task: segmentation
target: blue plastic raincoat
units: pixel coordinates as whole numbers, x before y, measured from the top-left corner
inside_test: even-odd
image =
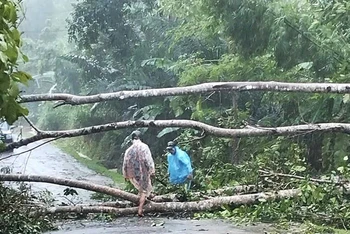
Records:
[[[170,183],[175,184],[181,184],[186,182],[187,178],[188,175],[192,173],[193,169],[192,170],[191,160],[187,153],[179,148],[178,146],[175,146],[175,154],[173,154],[169,153],[167,157],[168,165],[168,170]]]

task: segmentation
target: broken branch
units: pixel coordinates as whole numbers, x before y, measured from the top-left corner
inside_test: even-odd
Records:
[[[318,183],[339,185],[341,186],[346,185],[346,182],[344,180],[343,182],[339,181],[325,180],[321,179],[309,178],[304,177],[290,174],[278,173],[274,172],[270,172],[262,170],[260,170],[258,171],[264,175],[261,176],[269,177],[273,176],[291,178],[301,180],[308,180],[312,182]]]
[[[33,124],[27,117],[23,115],[22,117],[26,120],[29,125],[30,125],[39,135],[42,131]]]

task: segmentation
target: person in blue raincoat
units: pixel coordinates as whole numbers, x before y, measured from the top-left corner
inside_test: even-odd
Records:
[[[167,143],[167,151],[169,152],[167,156],[168,165],[168,169],[169,179],[171,184],[183,184],[188,183],[187,185],[187,189],[189,189],[191,182],[193,178],[193,171],[191,163],[191,160],[188,154],[177,146],[175,142],[171,141]]]

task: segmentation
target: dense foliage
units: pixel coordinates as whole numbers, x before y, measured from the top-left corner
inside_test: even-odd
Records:
[[[66,92],[83,95],[124,90],[180,86],[216,81],[264,81],[313,82],[347,82],[349,77],[350,29],[350,3],[342,0],[329,1],[283,0],[268,1],[264,0],[181,0],[177,1],[163,0],[114,1],[108,0],[83,0],[73,5],[73,10],[68,20],[68,37],[70,44],[62,40],[62,35],[55,34],[52,24],[41,28],[42,32],[38,38],[25,33],[26,52],[37,57],[25,67],[37,75],[36,84],[26,92]],[[349,135],[330,133],[311,133],[286,137],[271,137],[222,139],[203,135],[200,131],[168,128],[163,130],[143,129],[145,142],[149,144],[157,161],[159,179],[164,178],[165,174],[163,151],[167,141],[177,138],[181,146],[192,156],[196,173],[194,189],[214,189],[225,185],[246,184],[259,184],[266,189],[301,188],[303,193],[300,199],[272,203],[267,202],[251,207],[242,207],[233,210],[229,206],[221,215],[268,221],[284,219],[298,221],[309,220],[318,223],[327,223],[337,226],[347,225],[349,209],[347,195],[333,188],[331,184],[314,185],[309,183],[308,177],[319,177],[348,179],[348,151],[350,146]],[[184,97],[133,99],[73,107],[64,106],[53,110],[51,104],[30,107],[32,116],[42,128],[52,130],[72,128],[132,119],[192,119],[222,127],[239,128],[249,125],[258,126],[283,126],[307,123],[332,122],[349,122],[349,95],[257,92],[216,92],[208,95],[191,95]],[[110,167],[119,167],[131,129],[87,136],[74,143],[76,149],[86,153]],[[48,11],[54,12],[46,18],[57,21],[61,26],[65,24],[55,15],[67,6],[67,2],[59,4],[49,0]],[[262,177],[258,170],[303,176],[305,180],[293,180],[276,177]],[[158,191],[166,192],[170,189],[158,183]]]
[[[0,233],[23,234],[35,234],[42,233],[45,231],[53,229],[53,224],[51,218],[44,216],[29,216],[30,210],[30,205],[32,201],[31,195],[28,191],[30,190],[24,186],[23,186],[18,190],[4,186],[1,182],[0,187]]]
[[[18,84],[27,84],[28,80],[31,79],[30,75],[22,71],[18,70],[18,63],[22,58],[25,62],[29,59],[21,53],[20,48],[21,44],[20,33],[18,29],[18,16],[17,16],[19,8],[17,1],[4,0],[0,2],[0,78],[0,119],[4,118],[11,124],[18,119],[18,117],[28,114],[28,110],[20,105],[19,105],[17,101],[20,91]]]

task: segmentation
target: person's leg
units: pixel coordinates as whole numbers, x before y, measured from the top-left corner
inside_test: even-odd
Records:
[[[147,193],[146,195],[147,199],[151,199],[150,200],[154,198],[155,196],[156,195],[152,193],[153,189],[151,177],[150,176],[147,189]]]
[[[141,218],[143,215],[143,208],[146,198],[146,193],[142,192],[140,192],[140,197],[138,210],[138,214]]]

